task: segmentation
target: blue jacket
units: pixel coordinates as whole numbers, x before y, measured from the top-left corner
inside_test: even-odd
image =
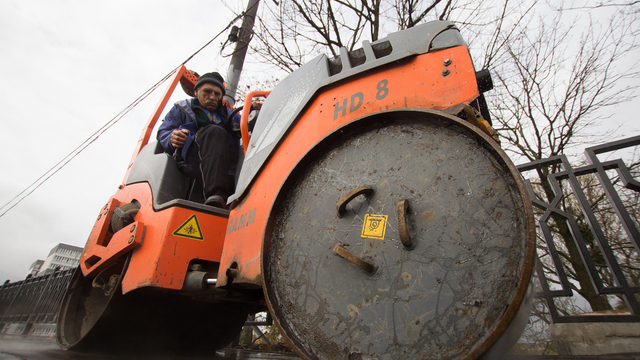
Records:
[[[205,112],[209,112],[199,105],[196,98],[177,101],[173,107],[167,114],[157,132],[157,138],[166,153],[173,155],[176,149],[170,144],[170,137],[172,132],[177,129],[187,129],[189,133],[181,152],[181,157],[185,160],[188,149],[195,137],[198,127],[196,120],[196,115],[193,109],[198,108]],[[238,151],[239,145],[240,114],[236,113],[231,120],[227,119],[232,110],[221,104],[215,114],[215,118],[211,123],[226,128],[231,140],[235,146],[234,151]],[[227,122],[231,121],[231,125]]]

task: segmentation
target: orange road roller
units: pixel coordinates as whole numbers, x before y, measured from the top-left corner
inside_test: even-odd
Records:
[[[270,93],[248,94],[245,105],[256,95],[267,96],[255,122],[250,125],[248,111],[243,113],[241,131],[243,155],[235,193],[228,199],[228,211],[202,204],[191,180],[180,173],[174,159],[148,138],[175,86],[181,82],[192,88],[197,77],[181,67],[142,133],[121,186],[100,211],[81,258],[79,268],[64,298],[56,337],[63,348],[82,350],[176,351],[182,354],[209,352],[227,345],[237,336],[249,315],[268,310],[284,336],[303,359],[492,359],[508,350],[520,336],[529,317],[532,273],[535,261],[535,230],[531,202],[520,175],[497,141],[483,94],[492,87],[488,70],[475,71],[466,43],[451,22],[435,21],[398,32],[349,52],[343,48],[338,57],[319,56],[281,80]]]

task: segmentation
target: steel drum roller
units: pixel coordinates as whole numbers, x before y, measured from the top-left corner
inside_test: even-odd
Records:
[[[364,119],[329,136],[297,166],[283,186],[270,217],[263,250],[264,284],[268,303],[278,325],[305,359],[476,359],[503,337],[517,338],[523,329],[508,325],[529,313],[521,310],[532,274],[535,236],[531,206],[520,175],[499,146],[476,128],[446,114],[416,110],[387,113]]]
[[[127,266],[116,263],[114,267],[110,268],[96,279],[86,279],[79,270],[75,273],[70,287],[65,295],[59,320],[57,326],[57,341],[63,348],[80,351],[135,354],[161,354],[174,353],[182,356],[196,354],[209,354],[231,342],[243,326],[248,314],[247,306],[242,303],[208,303],[194,300],[187,296],[165,292],[137,290],[122,296],[121,284],[122,276]]]

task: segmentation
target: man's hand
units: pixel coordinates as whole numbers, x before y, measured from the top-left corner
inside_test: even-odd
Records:
[[[171,133],[170,140],[170,144],[175,148],[181,148],[183,147],[188,135],[189,131],[185,129],[178,129],[180,130],[175,130]]]

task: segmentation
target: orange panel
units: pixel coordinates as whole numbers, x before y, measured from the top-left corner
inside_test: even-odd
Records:
[[[139,287],[150,286],[181,290],[188,267],[189,262],[194,259],[199,259],[216,262],[220,261],[224,239],[224,233],[227,222],[226,218],[177,207],[173,207],[154,214],[154,226],[148,225],[144,245],[134,250],[130,264],[122,283],[123,293],[133,290]],[[198,230],[187,230],[194,227]]]
[[[200,259],[219,263],[221,257],[227,221],[226,217],[193,211],[176,206],[157,212],[153,211],[151,191],[146,182],[126,186],[117,192],[102,210],[90,236],[80,261],[82,270],[85,276],[92,275],[134,248],[131,260],[122,284],[124,294],[139,287],[150,286],[181,290],[189,263],[192,259]],[[110,238],[107,232],[113,211],[117,206],[130,202],[135,199],[140,203],[141,207],[135,217],[136,222],[124,228]],[[135,224],[134,232],[130,235],[130,229]],[[135,241],[128,242],[133,234]]]
[[[274,154],[263,168],[242,200],[231,212],[227,229],[224,250],[222,256],[218,286],[226,285],[228,281],[224,272],[235,262],[239,272],[235,282],[260,286],[262,282],[261,263],[261,251],[266,222],[274,200],[286,178],[295,165],[312,147],[333,130],[369,114],[390,109],[418,108],[444,110],[460,104],[468,104],[479,96],[474,69],[466,47],[462,46],[417,56],[384,66],[330,86],[317,96],[295,123],[287,136],[276,149]],[[446,58],[454,60],[447,68],[450,74],[443,76],[443,63]]]
[[[85,276],[96,276],[98,272],[130,250],[140,245],[144,235],[144,227],[143,223],[136,221],[122,229],[113,235],[106,246],[97,243],[91,244],[87,244],[83,253],[80,265],[82,271]]]
[[[89,276],[100,270],[114,260],[109,261],[110,256],[105,256],[104,251],[104,243],[109,241],[111,236],[107,233],[110,226],[110,220],[114,210],[118,205],[118,201],[112,197],[105,206],[101,210],[93,227],[83,251],[80,261],[80,268],[84,276]]]

